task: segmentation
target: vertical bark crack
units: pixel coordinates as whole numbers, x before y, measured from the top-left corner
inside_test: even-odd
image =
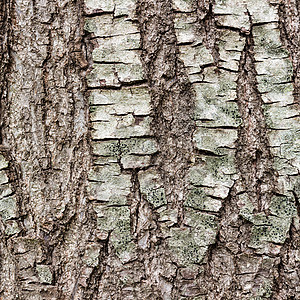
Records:
[[[10,55],[10,49],[9,45],[11,28],[11,20],[10,16],[11,10],[11,2],[8,0],[3,0],[0,4],[0,144],[2,144],[2,129],[4,120],[3,119],[3,102],[5,101],[7,94],[7,74],[9,69]]]
[[[300,265],[298,256],[300,245],[300,229],[298,223],[300,215],[299,194],[299,180],[296,176],[292,193],[295,200],[296,210],[296,217],[291,225],[289,232],[289,237],[281,249],[280,258],[280,263],[278,267],[278,276],[275,281],[276,290],[273,296],[275,300],[286,299],[298,299],[299,295],[299,271]],[[280,35],[282,43],[285,47],[289,54],[293,65],[293,76],[292,80],[294,89],[293,90],[293,98],[294,102],[299,112],[300,96],[300,65],[299,52],[300,48],[299,44],[300,40],[300,23],[299,19],[300,11],[300,3],[296,0],[283,0],[278,8],[279,22]],[[298,157],[298,152],[294,154]]]
[[[250,33],[245,35],[246,41],[245,47],[242,53],[240,63],[238,80],[237,81],[237,99],[239,108],[243,122],[239,128],[237,144],[236,161],[247,194],[254,206],[256,211],[267,211],[273,194],[275,190],[276,177],[272,165],[272,159],[269,144],[267,137],[267,131],[265,119],[262,106],[262,99],[257,87],[254,52],[254,42],[252,32],[252,27],[251,16],[248,11],[250,22]]]
[[[215,65],[218,66],[220,58],[219,50],[217,44],[218,34],[216,22],[213,11],[213,3],[209,0],[196,0],[195,3],[197,15],[197,25],[200,36],[203,37],[203,42],[207,49],[209,49],[213,57]]]
[[[282,42],[285,47],[289,52],[292,60],[293,66],[293,73],[294,95],[294,101],[298,106],[300,103],[300,61],[299,57],[300,43],[300,25],[299,16],[300,9],[298,1],[294,0],[283,0],[280,5],[278,9],[279,21],[279,26],[281,37]]]
[[[174,26],[171,1],[160,1],[162,0],[149,1],[139,0],[137,6],[137,13],[141,34],[142,58],[144,65],[146,76],[151,93],[153,111],[152,115],[153,119],[152,124],[153,132],[158,140],[160,151],[158,158],[158,163],[162,176],[166,193],[167,200],[170,206],[178,209],[178,222],[180,223],[183,218],[183,203],[187,185],[186,176],[193,149],[192,137],[195,127],[193,119],[194,103],[194,95],[190,83],[184,70],[184,66],[178,57],[178,49]]]

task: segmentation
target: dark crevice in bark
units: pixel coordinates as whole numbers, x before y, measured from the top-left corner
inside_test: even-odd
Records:
[[[13,154],[8,146],[3,143],[3,128],[7,121],[5,117],[7,110],[9,107],[8,95],[9,89],[9,79],[8,79],[11,69],[12,60],[11,51],[12,36],[13,16],[13,1],[9,0],[2,0],[0,3],[0,153],[8,163],[8,167],[1,172],[5,172],[8,177],[7,187],[11,187],[11,193],[1,197],[1,209],[3,209],[3,202],[10,198],[16,199],[16,214],[14,218],[7,219],[6,221],[2,210],[1,212],[0,223],[0,268],[1,272],[0,285],[0,298],[11,300],[12,299],[18,299],[19,295],[18,288],[19,281],[16,276],[17,262],[13,254],[13,247],[12,240],[18,236],[22,235],[23,224],[22,223],[22,212],[21,208],[23,197],[21,197],[20,181],[21,171],[13,156]],[[20,230],[12,234],[8,234],[7,230],[10,223],[15,221]],[[1,192],[3,192],[3,184],[1,187]]]
[[[102,290],[101,285],[104,275],[110,267],[107,262],[111,256],[111,235],[112,231],[109,231],[105,240],[102,236],[100,240],[98,235],[99,231],[97,221],[98,217],[93,207],[93,202],[89,201],[88,205],[88,213],[89,217],[86,219],[85,226],[88,228],[91,235],[88,240],[96,243],[99,245],[100,249],[99,255],[97,259],[97,263],[91,267],[92,270],[87,277],[85,282],[80,282],[83,291],[82,298],[84,300],[103,299],[101,297]],[[81,0],[81,7],[80,11],[82,15],[78,18],[81,20],[82,33],[83,52],[78,55],[84,54],[78,61],[82,61],[81,65],[82,73],[82,78],[85,78],[89,72],[90,73],[93,68],[94,62],[92,54],[94,49],[99,45],[97,40],[93,33],[83,30],[84,26],[84,22],[89,18],[112,14],[110,12],[98,11],[94,11],[91,13],[87,13],[85,7],[84,0]],[[89,111],[89,104],[88,99],[93,90],[118,90],[122,88],[123,84],[119,86],[109,86],[89,87],[85,80],[84,84],[86,104],[87,106],[86,110]],[[91,142],[104,141],[107,139],[96,140],[92,138],[91,133],[92,129],[90,115],[88,112],[88,129],[87,137],[89,148],[89,156],[91,159],[89,169],[93,164],[93,162],[97,156],[93,154]],[[121,161],[120,154],[117,158],[122,174],[124,171]],[[145,82],[139,82],[131,84],[139,86],[145,84]],[[86,199],[90,199],[87,190],[85,194]],[[114,140],[118,140],[120,145],[121,139],[111,139],[110,137],[109,141]],[[92,180],[87,179],[90,183]],[[81,275],[85,276],[87,275],[83,274]],[[111,287],[112,290],[115,287]]]
[[[267,213],[271,199],[275,191],[276,177],[276,173],[272,166],[273,160],[270,152],[270,148],[267,136],[267,128],[262,106],[262,99],[257,87],[257,74],[255,69],[254,46],[254,42],[252,34],[252,26],[251,17],[249,13],[250,24],[251,25],[249,34],[245,34],[246,44],[241,56],[237,86],[237,101],[242,120],[242,124],[238,130],[238,134],[236,158],[237,165],[242,179],[244,187],[249,198],[253,203],[256,212],[263,211]],[[262,186],[268,186],[267,191],[262,191]]]
[[[219,62],[220,58],[219,50],[217,44],[218,38],[218,32],[217,28],[218,28],[215,18],[213,10],[213,0],[195,0],[196,11],[197,15],[197,24],[198,34],[203,38],[203,42],[207,49],[209,49],[214,60],[214,63],[217,67]]]
[[[277,275],[274,279],[274,288],[273,299],[279,300],[284,299],[298,299],[299,295],[298,287],[299,285],[300,272],[299,274],[300,266],[299,259],[297,259],[297,254],[299,250],[300,246],[300,241],[299,228],[298,230],[299,225],[295,225],[296,219],[291,226],[289,232],[289,236],[281,249],[280,254],[280,261],[277,267]]]
[[[264,269],[262,263],[264,255],[249,245],[252,234],[253,224],[242,217],[240,213],[239,196],[245,191],[255,207],[254,213],[265,212],[268,216],[268,210],[271,198],[276,192],[277,176],[272,166],[273,162],[267,137],[267,129],[263,109],[263,105],[256,78],[257,74],[255,69],[254,46],[251,17],[248,11],[251,28],[249,32],[239,32],[246,40],[244,49],[241,55],[237,85],[237,101],[243,122],[238,129],[238,134],[236,156],[236,161],[240,178],[235,182],[223,204],[220,214],[219,230],[217,235],[215,244],[211,245],[208,254],[204,273],[200,275],[198,281],[204,292],[209,298],[226,299],[239,299],[254,296],[257,292],[263,281],[268,279],[275,280],[272,272]],[[242,276],[247,276],[247,271],[241,271],[240,267],[243,263],[243,257],[247,257],[248,265],[245,269],[251,274],[252,265],[256,265],[257,269],[253,272],[254,290],[248,291],[241,286]],[[272,260],[273,269],[278,266],[278,262]],[[273,254],[270,258],[275,259]],[[267,187],[264,191],[263,186]]]
[[[98,259],[96,264],[93,268],[92,271],[87,279],[86,284],[84,290],[82,299],[86,300],[90,300],[94,299],[99,296],[99,287],[101,282],[102,276],[105,271],[106,265],[106,260],[108,256],[108,247],[110,235],[108,235],[107,239],[100,241],[96,238],[96,242],[100,245],[100,251]],[[97,231],[97,216],[95,212],[91,210],[90,214],[90,218],[87,220],[87,224],[93,234]],[[95,237],[91,236],[91,239],[95,240]],[[91,226],[91,220],[92,222],[92,229]]]
[[[237,262],[237,256],[246,250],[242,248],[245,242],[249,239],[250,229],[251,224],[239,217],[239,210],[236,204],[237,194],[235,184],[230,190],[227,198],[223,200],[223,205],[219,213],[219,229],[216,238],[216,242],[210,246],[206,256],[206,261],[203,274],[199,274],[198,284],[202,290],[209,298],[224,299],[237,299],[241,293],[236,274],[238,273]],[[248,250],[248,256],[250,253],[249,248]]]
[[[23,235],[25,230],[24,225],[24,219],[26,216],[25,214],[24,216],[23,203],[26,199],[27,200],[22,193],[22,189],[20,185],[20,183],[22,180],[21,175],[22,177],[22,171],[21,173],[20,165],[16,163],[16,161],[12,155],[11,151],[5,147],[4,148],[1,144],[0,148],[0,152],[8,162],[8,168],[6,171],[9,180],[8,184],[10,185],[12,190],[12,194],[8,196],[14,196],[16,197],[17,205],[17,216],[16,220],[21,230],[21,231],[14,236],[19,236]]]
[[[297,258],[297,254],[300,248],[299,219],[300,215],[299,192],[299,180],[296,184],[293,191],[292,191],[295,201],[297,216],[293,221],[289,231],[289,237],[283,246],[280,252],[280,263],[278,267],[278,276],[274,282],[276,289],[273,298],[277,300],[286,299],[298,299],[300,295],[298,287],[299,285],[300,272],[299,274],[300,266],[299,259]],[[299,19],[300,15],[300,3],[296,0],[282,0],[278,8],[279,22],[280,35],[282,43],[289,52],[293,67],[293,77],[292,79],[294,90],[293,89],[294,103],[299,109],[300,101],[300,61],[299,57],[300,45],[300,23]]]
[[[5,103],[8,90],[7,89],[7,73],[9,72],[10,56],[10,50],[11,20],[11,0],[3,0],[0,4],[0,144],[2,144],[2,128],[4,120],[3,119],[3,101]]]
[[[172,1],[167,1],[157,0],[152,2],[141,0],[137,2],[137,15],[141,32],[142,60],[151,94],[152,114],[153,119],[152,124],[153,133],[157,138],[159,145],[158,165],[162,175],[168,203],[169,207],[178,208],[178,223],[181,223],[183,219],[183,203],[186,191],[186,176],[193,149],[192,137],[195,127],[193,119],[194,101],[194,94],[190,83],[185,72],[183,63],[178,59],[178,47],[175,32],[172,8]]]
[[[300,9],[298,1],[294,0],[289,1],[287,0],[283,0],[278,8],[279,22],[280,36],[283,44],[290,54],[293,66],[293,73],[294,97],[294,101],[299,107],[300,103],[300,61],[299,56],[300,46],[300,24],[299,17]]]
[[[134,169],[132,172],[131,181],[132,185],[131,189],[131,193],[129,197],[130,213],[130,220],[132,233],[135,239],[138,237],[138,231],[137,233],[138,227],[139,215],[139,211],[142,197],[141,196],[139,179],[138,178],[138,170]]]

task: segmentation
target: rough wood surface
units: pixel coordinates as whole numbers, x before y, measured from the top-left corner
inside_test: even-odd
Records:
[[[214,0],[70,0],[3,0],[0,4],[0,97],[1,101],[0,192],[0,299],[70,299],[74,300],[119,299],[278,299],[300,299],[300,227],[299,88],[299,5],[297,0]]]

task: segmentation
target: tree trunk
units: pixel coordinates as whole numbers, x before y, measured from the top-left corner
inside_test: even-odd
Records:
[[[1,102],[0,189],[0,299],[70,299],[74,300],[123,299],[300,299],[300,177],[300,117],[299,113],[300,93],[300,6],[296,0],[214,0],[48,0],[3,0],[0,4],[0,96]]]

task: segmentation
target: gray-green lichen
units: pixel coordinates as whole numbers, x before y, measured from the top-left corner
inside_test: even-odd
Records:
[[[157,208],[167,204],[164,187],[163,189],[161,178],[158,172],[153,169],[148,169],[150,170],[146,170],[139,173],[139,178],[140,188],[141,194],[145,196],[145,198],[149,203],[153,205],[154,208]]]
[[[5,234],[9,236],[19,233],[21,230],[16,220],[11,220],[18,217],[17,199],[12,188],[11,182],[9,182],[9,178],[7,174],[7,169],[9,165],[8,160],[4,158],[4,156],[0,154],[0,214],[1,218],[5,225]]]
[[[0,184],[3,184],[8,183],[9,180],[7,175],[5,171],[6,170],[1,170],[0,173]]]
[[[5,221],[17,217],[17,207],[16,198],[13,196],[8,196],[10,197],[5,197],[0,199],[0,214],[3,220]]]
[[[132,241],[131,229],[130,220],[130,211],[128,206],[113,206],[95,205],[94,208],[97,214],[98,218],[97,224],[99,229],[110,241],[117,256],[124,262],[130,260],[134,254],[136,246]]]
[[[159,146],[151,136],[151,101],[148,89],[144,82],[143,67],[139,59],[140,37],[139,30],[132,18],[135,8],[135,1],[106,0],[101,2],[86,0],[89,11],[100,9],[104,15],[88,18],[86,24],[86,30],[92,32],[98,45],[92,56],[95,65],[88,77],[88,84],[92,89],[90,99],[90,111],[93,163],[89,177],[89,194],[98,216],[98,229],[102,240],[106,240],[110,254],[116,254],[123,264],[138,258],[137,246],[133,236],[131,209],[133,193],[137,194],[138,201],[145,203],[154,211],[159,231],[166,240],[174,260],[183,267],[203,263],[209,246],[215,243],[218,230],[218,215],[235,182],[239,178],[235,160],[238,129],[242,124],[237,102],[237,76],[242,52],[245,46],[245,36],[252,30],[254,42],[258,88],[263,101],[271,152],[274,156],[274,167],[278,173],[278,196],[273,197],[267,214],[254,212],[254,205],[245,194],[239,194],[240,217],[251,223],[251,236],[248,245],[258,251],[269,244],[283,244],[286,240],[291,223],[295,215],[294,197],[290,194],[297,184],[289,176],[297,176],[300,165],[298,157],[299,147],[299,122],[296,110],[290,105],[293,101],[293,87],[291,83],[292,68],[287,52],[282,46],[279,35],[277,10],[264,1],[258,6],[257,1],[217,0],[211,9],[217,25],[229,28],[218,29],[218,37],[215,45],[218,49],[218,69],[213,65],[216,59],[204,45],[202,38],[197,33],[196,25],[198,21],[193,1],[175,0],[173,4],[179,57],[185,65],[186,72],[194,90],[196,99],[194,115],[196,129],[194,133],[195,154],[189,172],[182,224],[178,225],[178,212],[166,199],[166,192],[153,157],[159,150]],[[270,286],[266,280],[255,292],[255,299],[271,297]],[[99,251],[95,249],[87,252],[84,258],[88,266],[96,267]],[[119,280],[125,285],[138,284],[140,279],[135,279],[125,270]],[[246,10],[252,16],[252,28]],[[199,296],[187,299],[203,299]]]
[[[4,156],[0,154],[0,170],[7,168],[9,164],[8,165],[8,161],[4,158]]]
[[[168,240],[168,244],[171,251],[175,259],[183,266],[187,266],[193,264],[200,264],[203,260],[209,246],[202,246],[201,237],[196,236],[198,232],[192,229],[186,228],[172,228],[170,232],[171,236]],[[200,246],[199,244],[200,241]]]
[[[51,284],[53,279],[52,274],[52,273],[49,266],[47,265],[38,265],[36,266],[36,270],[38,277],[38,278],[41,283],[50,284]]]
[[[233,153],[228,153],[228,155],[217,156],[202,156],[202,164],[194,166],[190,169],[190,181],[192,185],[197,186],[203,186],[214,189],[210,193],[207,189],[207,192],[212,196],[218,197],[223,199],[227,197],[229,190],[232,186],[234,182],[233,177],[236,171],[235,172],[234,158]]]
[[[251,238],[249,246],[255,248],[263,248],[266,243],[270,242],[274,243],[283,244],[287,237],[288,232],[292,222],[292,218],[296,215],[296,209],[295,204],[293,198],[284,196],[273,196],[270,206],[270,212],[269,216],[264,213],[254,213],[254,207],[246,194],[241,194],[239,198],[238,204],[240,208],[240,215],[253,224],[251,231]]]
[[[193,264],[198,264],[202,263],[206,253],[209,245],[213,244],[215,241],[217,230],[217,221],[215,216],[205,214],[200,212],[194,211],[191,209],[186,209],[184,224],[188,226],[187,228],[170,228],[170,236],[168,239],[168,244],[171,250],[178,262],[184,266],[187,266]]]
[[[18,233],[21,232],[21,229],[16,221],[12,220],[7,220],[5,224],[6,225],[5,232],[6,235],[10,236]]]
[[[84,4],[89,15],[99,11],[106,12],[102,16],[87,17],[84,28],[94,36],[96,46],[92,53],[93,67],[87,77],[88,86],[94,88],[89,96],[90,108],[89,116],[91,124],[92,152],[94,156],[93,165],[90,170],[88,191],[90,201],[93,201],[94,209],[97,214],[97,234],[100,239],[107,240],[109,248],[109,254],[116,254],[123,264],[135,258],[136,245],[132,242],[130,207],[130,199],[133,186],[131,169],[143,169],[149,167],[152,163],[152,155],[159,151],[156,141],[150,137],[150,95],[147,86],[143,85],[144,75],[139,53],[140,41],[140,35],[138,27],[134,20],[135,10],[135,1],[106,0],[99,2],[88,0]],[[95,266],[99,249],[92,250],[86,254],[86,263],[90,266]],[[153,189],[149,201],[161,196],[162,191]]]
[[[277,12],[275,7],[270,6],[267,1],[260,2],[258,6],[256,0],[241,1],[235,0],[216,0],[214,8],[214,12],[217,17],[218,22],[222,25],[242,29],[240,28],[245,28],[245,30],[250,30],[249,16],[245,12],[247,9],[252,18],[252,22],[255,24],[264,22],[269,23],[278,21],[278,17]]]
[[[191,190],[190,190],[187,196],[184,204],[186,207],[190,207],[195,209],[207,211],[213,211],[218,212],[222,206],[222,204],[221,200],[215,199],[207,195],[203,189],[199,188],[195,188]]]

